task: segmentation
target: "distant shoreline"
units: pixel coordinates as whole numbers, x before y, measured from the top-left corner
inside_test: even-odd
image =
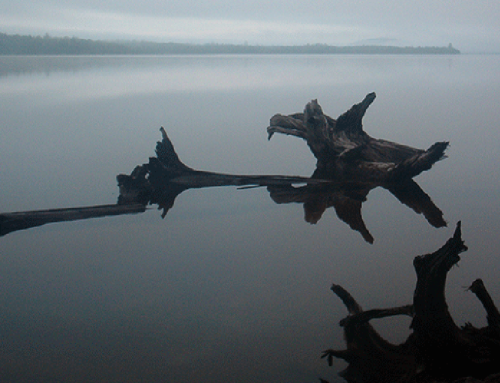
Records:
[[[45,36],[15,35],[0,33],[0,55],[156,55],[179,54],[421,54],[436,54],[441,55],[460,54],[461,52],[450,44],[445,47],[407,47],[372,45],[350,46],[333,46],[325,44],[313,44],[290,46],[283,46],[277,45],[273,46],[222,44],[161,43],[142,41],[113,41],[82,39],[74,37],[52,37],[47,34]]]

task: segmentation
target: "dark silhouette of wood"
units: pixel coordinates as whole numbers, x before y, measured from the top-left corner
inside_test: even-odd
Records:
[[[324,114],[322,109],[317,100],[313,100],[306,105],[303,113],[297,113],[287,116],[279,114],[272,117],[268,129],[268,139],[277,133],[295,136],[305,140],[317,160],[317,168],[312,178],[343,179],[382,182],[391,182],[415,177],[423,171],[430,169],[434,163],[444,158],[444,152],[448,146],[448,142],[437,142],[426,150],[418,149],[388,141],[370,137],[363,129],[362,121],[367,109],[375,99],[375,93],[369,93],[362,102],[354,105],[336,120]]]
[[[443,158],[448,142],[436,143],[426,151],[370,137],[362,129],[362,119],[368,107],[375,98],[375,94],[370,92],[361,103],[355,105],[336,120],[324,115],[316,99],[307,104],[304,112],[288,116],[277,115],[271,118],[271,125],[268,129],[269,138],[276,132],[303,137],[318,160],[316,169],[311,177],[302,177],[278,175],[236,175],[196,170],[184,164],[179,158],[164,128],[160,128],[163,140],[156,144],[156,156],[150,158],[148,163],[136,167],[130,175],[118,174],[117,179],[120,192],[117,205],[111,205],[0,214],[0,235],[49,223],[146,211],[147,204],[157,204],[164,217],[173,206],[176,197],[186,189],[223,186],[252,187],[267,187],[273,200],[277,203],[302,202],[306,213],[306,222],[317,223],[326,208],[333,207],[340,219],[346,222],[352,229],[360,232],[365,240],[372,243],[373,238],[364,224],[361,214],[361,207],[371,189],[380,186],[388,190],[400,200],[418,213],[422,213],[434,227],[446,226],[442,213],[411,178],[429,168],[437,161]],[[298,184],[307,185],[300,188],[292,186]]]
[[[54,209],[8,213],[4,213],[0,214],[0,236],[19,230],[23,230],[43,225],[48,223],[73,221],[94,218],[127,214],[134,214],[143,212],[147,209],[144,205],[135,203],[128,205],[102,205],[85,207]]]
[[[449,312],[445,297],[445,287],[446,277],[451,268],[459,262],[460,258],[459,254],[467,250],[461,236],[461,226],[459,221],[453,236],[436,252],[414,258],[414,266],[417,276],[417,281],[412,304],[400,307],[363,311],[361,307],[345,289],[338,285],[332,285],[332,291],[343,301],[350,315],[339,323],[343,326],[347,349],[343,350],[325,350],[322,355],[331,365],[334,357],[346,360],[350,365],[340,374],[349,382],[382,382],[386,383],[401,382],[452,382],[467,378],[492,382],[500,376],[500,314],[481,280],[474,281],[469,289],[480,299],[487,313],[488,326],[478,329],[470,324],[460,327],[454,322]],[[404,343],[397,345],[392,344],[383,339],[369,323],[370,319],[387,317],[395,315],[407,315],[412,317],[412,332]]]
[[[161,127],[162,141],[157,143],[156,150],[157,156],[149,158],[149,163],[136,167],[130,176],[121,174],[117,177],[120,190],[119,204],[142,202],[156,204],[163,210],[162,217],[172,208],[176,197],[186,189],[219,186],[266,186],[273,201],[280,204],[287,203],[304,203],[305,221],[312,223],[317,223],[327,208],[334,207],[339,218],[345,222],[354,230],[359,231],[367,242],[373,243],[374,239],[366,227],[361,214],[362,204],[371,190],[380,186],[388,190],[402,202],[418,213],[423,213],[430,224],[436,227],[446,226],[443,214],[426,193],[410,178],[382,182],[341,179],[321,179],[313,177],[265,176],[261,175],[253,176],[223,174],[196,170],[189,167],[180,160],[165,130]],[[306,184],[297,188],[293,184]]]
[[[164,129],[160,128],[163,136],[162,141],[157,143],[156,151],[157,157],[151,157],[148,164],[140,165],[135,168],[130,175],[119,174],[117,178],[120,194],[116,205],[104,205],[8,213],[0,213],[0,236],[16,231],[39,226],[50,223],[80,220],[100,217],[145,212],[148,204],[157,204],[163,210],[162,218],[173,205],[176,197],[185,190],[192,188],[200,188],[222,186],[255,186],[306,184],[320,184],[330,182],[324,180],[312,179],[308,177],[295,177],[276,175],[249,176],[245,175],[233,175],[195,170],[183,164],[179,159]]]
[[[344,182],[321,185],[308,185],[297,187],[291,185],[279,186],[269,186],[268,190],[273,201],[279,204],[292,203],[303,203],[306,223],[316,224],[321,218],[326,209],[333,207],[339,219],[348,224],[352,230],[358,231],[368,243],[373,243],[374,239],[367,227],[362,217],[362,205],[367,199],[369,192],[377,187],[381,187],[389,191],[402,203],[410,207],[418,214],[422,214],[433,227],[443,227],[447,225],[442,212],[433,202],[429,196],[422,190],[414,180],[407,179],[396,182],[386,183],[364,182]]]
[[[179,158],[163,126],[160,130],[162,134],[162,141],[157,142],[156,151],[156,157],[149,157],[149,163],[137,166],[130,175],[118,175],[117,179],[120,190],[118,204],[141,203],[158,204],[159,208],[163,210],[162,217],[166,215],[169,209],[173,207],[174,201],[179,194],[188,189],[227,186],[236,186],[241,188],[301,184],[313,184],[317,185],[330,183],[329,180],[314,179],[306,177],[275,175],[234,175],[196,170],[185,165]]]

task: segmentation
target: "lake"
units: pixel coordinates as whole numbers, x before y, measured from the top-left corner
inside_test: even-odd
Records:
[[[367,134],[423,149],[438,141],[450,141],[447,158],[414,179],[442,211],[449,227],[436,228],[381,187],[371,191],[362,207],[363,217],[375,243],[369,244],[329,209],[315,226],[305,222],[302,204],[275,204],[265,188],[239,190],[234,187],[195,189],[180,194],[164,219],[155,206],[140,214],[50,224],[0,236],[0,347],[1,381],[10,382],[315,382],[320,377],[336,383],[344,381],[335,375],[347,365],[337,360],[331,368],[320,356],[323,349],[345,347],[339,322],[348,312],[330,289],[332,282],[344,286],[365,309],[411,304],[416,279],[412,264],[414,256],[435,251],[452,235],[457,221],[462,220],[463,237],[469,249],[447,278],[447,300],[456,324],[486,325],[485,312],[473,293],[465,291],[474,279],[482,278],[493,298],[500,305],[499,271],[500,143],[500,55],[461,55],[447,56],[381,55],[74,57],[0,57],[0,213],[117,203],[118,191],[116,176],[147,162],[161,136],[159,128],[164,126],[182,162],[196,169],[234,174],[271,174],[311,176],[316,161],[303,140],[277,134],[268,142],[266,128],[272,115],[301,112],[308,101],[317,98],[325,113],[335,118],[374,90],[378,95],[363,119]],[[389,340],[400,343],[408,336],[409,317],[373,321],[374,326]]]

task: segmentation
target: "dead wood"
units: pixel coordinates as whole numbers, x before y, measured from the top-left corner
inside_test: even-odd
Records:
[[[327,208],[334,207],[339,218],[345,222],[354,230],[359,231],[367,242],[373,243],[373,239],[364,222],[361,213],[362,204],[371,190],[380,186],[392,193],[396,198],[419,214],[423,214],[430,224],[436,227],[446,226],[443,214],[426,193],[410,177],[381,182],[353,179],[323,179],[312,177],[294,177],[278,175],[257,175],[253,176],[225,174],[196,170],[184,164],[179,158],[165,130],[161,127],[162,139],[156,146],[156,157],[149,158],[149,163],[137,167],[130,176],[121,174],[117,177],[120,190],[119,204],[138,202],[156,204],[163,210],[162,217],[172,208],[176,197],[186,189],[220,186],[228,186],[251,187],[266,186],[273,201],[279,204],[288,203],[304,203],[305,221],[312,223],[317,223]],[[293,186],[296,184],[305,184],[305,186]]]
[[[486,289],[484,284],[481,279],[476,279],[468,289],[475,294],[481,302],[487,313],[487,320],[489,325],[500,337],[500,314],[487,290]]]
[[[272,175],[236,175],[196,170],[185,165],[179,158],[163,126],[160,130],[162,134],[162,141],[157,142],[156,149],[156,157],[149,157],[149,163],[137,166],[130,175],[118,175],[117,179],[120,191],[118,204],[127,204],[140,202],[146,204],[158,204],[159,209],[163,210],[162,217],[166,215],[169,209],[173,207],[175,199],[179,194],[188,189],[227,186],[236,186],[240,188],[270,186],[289,186],[295,184],[313,184],[317,185],[331,183],[327,180],[314,179],[307,177]]]
[[[267,186],[275,203],[303,202],[307,221],[313,223],[318,222],[326,208],[333,207],[340,219],[348,223],[351,228],[360,232],[365,240],[372,243],[373,238],[364,224],[361,214],[361,206],[370,190],[379,186],[386,188],[400,200],[418,213],[422,213],[434,227],[446,226],[441,212],[411,178],[428,169],[437,161],[443,158],[448,142],[435,143],[428,151],[370,137],[362,128],[362,119],[368,107],[375,100],[375,93],[369,93],[362,102],[353,106],[336,120],[324,114],[316,99],[307,104],[303,113],[297,113],[289,116],[275,115],[268,130],[269,138],[276,132],[304,138],[318,161],[312,177],[303,177],[276,175],[235,175],[196,170],[184,164],[179,158],[165,130],[161,127],[162,139],[156,146],[156,156],[149,159],[149,163],[137,166],[130,175],[117,175],[120,194],[117,205],[110,205],[0,214],[0,235],[49,223],[145,211],[147,204],[157,204],[165,216],[179,194],[188,189],[223,186],[254,187]],[[306,184],[301,188],[294,188],[295,184]]]
[[[163,128],[161,129],[163,141],[157,143],[156,150],[157,156],[149,158],[149,163],[137,166],[130,175],[119,174],[117,178],[120,194],[116,205],[104,205],[7,213],[0,213],[0,236],[16,231],[35,227],[50,223],[72,221],[109,216],[144,212],[148,204],[157,204],[159,209],[163,210],[162,218],[173,205],[176,197],[186,189],[225,186],[236,186],[240,187],[303,184],[322,184],[330,182],[306,177],[295,177],[276,175],[234,175],[194,170],[181,162],[176,153],[172,144]]]
[[[84,207],[53,209],[33,211],[6,213],[0,214],[0,236],[2,236],[15,231],[28,229],[50,223],[60,222],[64,222],[119,215],[140,213],[145,211],[146,207],[141,204],[135,203],[128,205],[103,205]]]
[[[354,105],[336,120],[324,114],[322,109],[317,100],[313,100],[306,105],[304,112],[285,116],[278,114],[272,117],[268,129],[268,139],[277,133],[295,136],[305,140],[317,160],[317,168],[312,178],[343,179],[383,182],[390,182],[414,177],[422,172],[431,168],[434,163],[444,158],[444,152],[448,146],[448,142],[438,142],[434,144],[427,150],[418,149],[385,140],[372,138],[363,129],[362,121],[367,109],[375,99],[375,93],[369,93],[362,102]]]
[[[416,257],[414,263],[417,279],[413,300],[413,304],[401,307],[363,311],[361,307],[347,291],[340,286],[334,284],[331,289],[341,299],[348,310],[349,316],[341,321],[344,331],[347,350],[325,350],[322,355],[331,365],[333,357],[345,359],[350,365],[340,374],[349,382],[452,382],[467,378],[471,381],[494,381],[500,372],[500,349],[499,312],[481,280],[474,281],[469,290],[475,293],[487,311],[488,325],[479,329],[469,324],[460,327],[455,324],[449,312],[445,297],[445,287],[446,277],[451,268],[459,262],[460,258],[459,254],[467,250],[461,237],[461,226],[458,222],[454,235],[439,249],[433,253]],[[395,315],[408,315],[412,317],[412,332],[404,343],[397,345],[391,344],[380,337],[369,323],[370,319],[387,317]]]
[[[372,244],[374,240],[362,219],[361,208],[370,190],[380,186],[388,190],[402,202],[418,213],[422,213],[432,226],[441,227],[446,225],[441,211],[411,178],[393,178],[389,180],[377,176],[378,169],[373,170],[373,176],[365,179],[341,177],[337,179],[319,177],[325,172],[317,168],[312,177],[306,177],[275,175],[236,175],[196,170],[184,164],[179,158],[165,130],[161,127],[162,139],[156,146],[156,156],[150,158],[148,163],[136,167],[130,175],[120,174],[117,178],[120,194],[116,205],[86,207],[0,214],[0,235],[49,223],[92,218],[110,215],[126,214],[145,211],[147,205],[158,205],[164,218],[173,205],[178,195],[187,189],[226,186],[236,186],[242,188],[267,186],[273,200],[277,203],[299,202],[304,204],[306,222],[317,223],[326,209],[333,207],[340,219],[348,224],[352,229],[360,232],[365,240]],[[327,116],[323,116],[327,122],[359,136],[368,137],[361,129],[361,118],[370,102],[365,102],[353,107],[336,121]],[[314,151],[328,150],[330,139],[323,139],[321,135],[312,140]],[[397,151],[414,153],[415,149],[399,146]],[[352,154],[343,153],[340,158],[352,158]],[[119,207],[131,204],[130,208]],[[294,187],[298,184],[306,186]],[[382,151],[378,156],[384,156]],[[108,213],[103,213],[105,207]],[[368,101],[374,100],[367,97]]]
[[[273,201],[279,204],[290,203],[303,203],[306,221],[313,224],[317,223],[327,208],[333,207],[338,217],[354,230],[359,232],[367,242],[373,243],[374,239],[364,223],[361,212],[362,203],[366,201],[368,193],[376,187],[383,187],[393,194],[396,198],[419,214],[423,214],[430,224],[436,227],[446,226],[443,214],[426,193],[410,178],[404,178],[387,182],[365,181],[345,179],[336,180],[311,177],[295,177],[276,175],[257,175],[253,176],[225,174],[196,170],[184,164],[179,158],[165,130],[161,127],[162,139],[156,146],[156,157],[149,158],[149,163],[136,167],[130,176],[121,174],[117,177],[120,190],[119,204],[135,203],[157,204],[162,211],[163,218],[173,206],[176,198],[183,191],[193,188],[201,188],[219,186],[228,186],[251,187],[266,186]],[[296,184],[306,184],[303,186],[293,186]]]

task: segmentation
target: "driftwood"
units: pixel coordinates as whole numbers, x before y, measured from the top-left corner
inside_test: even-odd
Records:
[[[162,141],[157,143],[155,157],[151,157],[148,163],[136,167],[131,174],[117,176],[120,193],[117,204],[78,208],[0,214],[0,236],[14,231],[42,225],[46,223],[143,212],[149,205],[156,204],[165,216],[179,194],[188,189],[219,186],[266,187],[275,203],[304,203],[306,221],[316,224],[327,208],[333,207],[340,218],[362,234],[366,241],[373,242],[373,238],[364,224],[361,214],[361,207],[371,189],[383,187],[416,212],[424,215],[431,225],[438,227],[446,225],[441,211],[412,179],[417,175],[431,168],[434,163],[443,158],[448,142],[439,142],[424,150],[370,137],[362,128],[362,118],[376,96],[373,92],[336,120],[324,114],[316,99],[307,104],[304,112],[286,116],[274,115],[268,128],[269,138],[278,133],[296,136],[304,139],[317,159],[317,166],[311,177],[297,177],[262,175],[251,176],[225,174],[195,170],[181,162],[165,131],[162,127]],[[462,327],[456,325],[448,311],[444,293],[447,273],[460,259],[459,254],[467,249],[461,238],[461,229],[458,223],[454,236],[440,249],[433,253],[415,258],[414,264],[417,275],[417,283],[412,304],[400,307],[365,311],[345,289],[337,285],[332,286],[333,292],[342,299],[350,314],[342,321],[347,345],[347,350],[327,350],[322,354],[331,364],[334,357],[346,360],[350,364],[342,374],[348,382],[449,382],[465,377],[488,379],[500,372],[500,314],[481,280],[476,280],[469,289],[480,299],[487,313],[488,326],[478,329],[469,324]],[[403,344],[395,345],[384,340],[368,322],[372,319],[395,315],[407,315],[412,317],[412,333]]]
[[[146,211],[146,206],[156,204],[162,211],[162,218],[171,209],[177,196],[187,189],[219,186],[256,187],[267,187],[271,197],[277,203],[303,203],[306,222],[317,223],[326,209],[333,206],[339,218],[353,229],[359,231],[366,241],[372,243],[373,239],[362,219],[361,208],[370,190],[380,186],[386,189],[416,212],[424,215],[432,226],[441,227],[446,225],[441,211],[411,178],[429,168],[437,161],[443,158],[448,142],[436,143],[427,151],[369,137],[362,129],[362,119],[368,107],[374,100],[375,94],[371,93],[360,103],[355,105],[336,120],[324,115],[316,99],[307,104],[304,112],[288,116],[277,115],[271,118],[271,125],[268,129],[269,138],[276,132],[293,135],[304,138],[318,160],[316,169],[311,177],[295,177],[279,175],[234,175],[196,170],[184,164],[179,158],[165,130],[161,127],[162,139],[156,146],[156,156],[150,158],[148,163],[136,167],[130,175],[117,175],[120,194],[116,205],[102,205],[86,207],[0,214],[0,235],[49,223],[114,215],[136,213]],[[296,187],[299,183],[306,186]]]
[[[326,192],[333,184],[336,188],[353,190],[360,189],[369,190],[378,186],[384,186],[405,203],[414,204],[405,196],[411,188],[410,194],[415,194],[415,185],[407,182],[423,171],[431,168],[434,163],[443,158],[448,142],[440,142],[433,145],[427,150],[417,149],[384,140],[374,139],[362,130],[362,119],[368,107],[375,98],[375,94],[370,92],[361,103],[355,105],[336,120],[323,114],[322,110],[315,99],[306,105],[304,113],[299,113],[288,116],[276,115],[271,118],[268,129],[269,139],[276,132],[304,138],[318,160],[316,169],[311,177],[296,177],[260,175],[252,176],[223,174],[196,170],[185,165],[179,158],[164,129],[160,129],[162,133],[162,141],[156,144],[156,157],[150,158],[149,163],[138,167],[129,175],[119,175],[120,197],[119,203],[162,201],[169,200],[165,205],[167,211],[176,196],[184,189],[217,186],[268,186],[272,192],[278,190],[280,186],[288,187],[293,184],[302,183],[315,187],[312,193],[325,186]],[[414,206],[415,210],[422,212],[433,210],[423,206]],[[165,192],[165,184],[172,184],[172,191]],[[437,219],[431,219],[439,226],[444,224]],[[434,213],[428,212],[429,217]],[[364,196],[369,192],[363,192]]]
[[[422,213],[431,225],[438,227],[446,226],[443,214],[430,198],[412,179],[423,171],[430,169],[434,163],[444,158],[448,142],[437,142],[427,150],[418,149],[388,141],[370,137],[362,128],[362,119],[368,107],[375,100],[375,93],[369,93],[362,102],[353,106],[336,120],[324,114],[316,99],[306,105],[304,112],[285,116],[278,114],[272,117],[267,131],[269,140],[275,132],[304,138],[317,159],[317,167],[310,178],[275,176],[246,176],[226,175],[195,170],[180,161],[164,129],[161,128],[163,139],[156,147],[157,158],[150,158],[149,164],[138,166],[130,176],[120,174],[118,181],[120,188],[120,203],[135,203],[138,197],[144,202],[157,203],[165,215],[172,206],[177,195],[190,188],[231,185],[240,186],[250,185],[267,187],[273,200],[277,203],[303,203],[306,222],[317,223],[326,209],[333,206],[339,218],[345,222],[354,230],[359,231],[365,240],[371,244],[374,240],[362,219],[361,208],[370,190],[380,186],[392,193],[398,200],[418,213]],[[301,187],[293,187],[298,183],[306,183]]]
[[[136,167],[131,175],[121,175],[117,177],[120,190],[119,204],[133,203],[156,204],[162,211],[163,218],[172,207],[176,197],[182,192],[191,188],[201,188],[215,186],[266,186],[273,201],[279,204],[290,203],[303,203],[306,221],[313,224],[317,223],[326,209],[330,207],[334,208],[339,218],[345,222],[354,230],[359,231],[365,240],[372,244],[374,240],[362,219],[361,210],[362,204],[371,190],[380,186],[388,190],[402,203],[408,206],[418,213],[422,213],[431,225],[438,227],[446,226],[443,214],[426,193],[410,177],[387,182],[364,181],[343,179],[339,180],[298,177],[276,176],[257,176],[231,175],[194,170],[180,161],[164,129],[160,128],[164,139],[157,143],[156,152],[158,156],[150,158],[149,163]],[[307,184],[298,187],[293,184]]]
[[[103,205],[84,207],[53,209],[33,211],[9,213],[4,213],[0,214],[0,236],[2,236],[15,231],[28,229],[50,223],[61,222],[65,222],[110,216],[141,213],[145,211],[146,207],[141,204],[121,205],[113,204],[111,205]]]
[[[418,149],[388,141],[370,137],[363,129],[362,121],[367,109],[375,99],[375,93],[369,93],[363,101],[353,106],[336,120],[324,114],[317,100],[313,100],[306,105],[303,113],[297,113],[287,116],[279,114],[272,117],[268,129],[268,139],[277,133],[295,136],[305,140],[317,160],[317,167],[312,177],[326,179],[342,179],[381,182],[391,182],[414,177],[422,172],[431,168],[433,164],[444,157],[444,152],[448,146],[448,142],[437,142],[426,150]]]
[[[414,262],[417,278],[413,304],[401,307],[363,311],[361,307],[345,289],[338,285],[332,285],[332,291],[343,301],[350,315],[339,323],[343,326],[347,350],[325,350],[322,355],[331,365],[334,357],[343,359],[350,364],[340,375],[350,382],[378,382],[382,383],[409,382],[452,382],[470,377],[459,382],[474,382],[481,380],[492,382],[500,382],[500,315],[484,285],[480,279],[473,282],[469,289],[478,297],[486,310],[488,323],[486,327],[477,329],[470,324],[460,327],[455,324],[449,312],[445,297],[445,285],[447,273],[460,259],[459,254],[467,250],[461,237],[461,226],[459,222],[453,236],[443,247],[433,253],[416,257]],[[399,345],[392,344],[383,339],[369,323],[370,319],[387,317],[396,315],[407,315],[412,317],[412,332],[406,341]]]
[[[299,177],[276,175],[234,175],[196,170],[185,165],[179,158],[163,126],[160,130],[162,134],[162,141],[156,143],[156,157],[150,157],[148,163],[136,167],[130,175],[118,175],[117,179],[120,191],[118,204],[133,204],[137,203],[150,204],[158,204],[159,208],[163,210],[162,218],[173,205],[175,199],[179,194],[188,189],[227,186],[237,186],[241,188],[301,184],[329,184],[328,180],[313,179],[308,177]]]
[[[330,182],[306,177],[297,177],[264,175],[258,176],[236,175],[199,171],[189,168],[180,161],[164,129],[160,128],[164,139],[157,143],[156,152],[157,156],[149,158],[149,163],[137,166],[130,175],[118,174],[117,179],[120,192],[117,204],[32,211],[5,213],[0,213],[0,236],[16,231],[39,226],[50,223],[71,221],[117,215],[143,213],[149,204],[157,204],[159,209],[163,209],[162,218],[166,215],[167,211],[172,207],[175,199],[179,194],[188,189],[221,186],[228,186],[251,187],[302,184],[321,184]]]

